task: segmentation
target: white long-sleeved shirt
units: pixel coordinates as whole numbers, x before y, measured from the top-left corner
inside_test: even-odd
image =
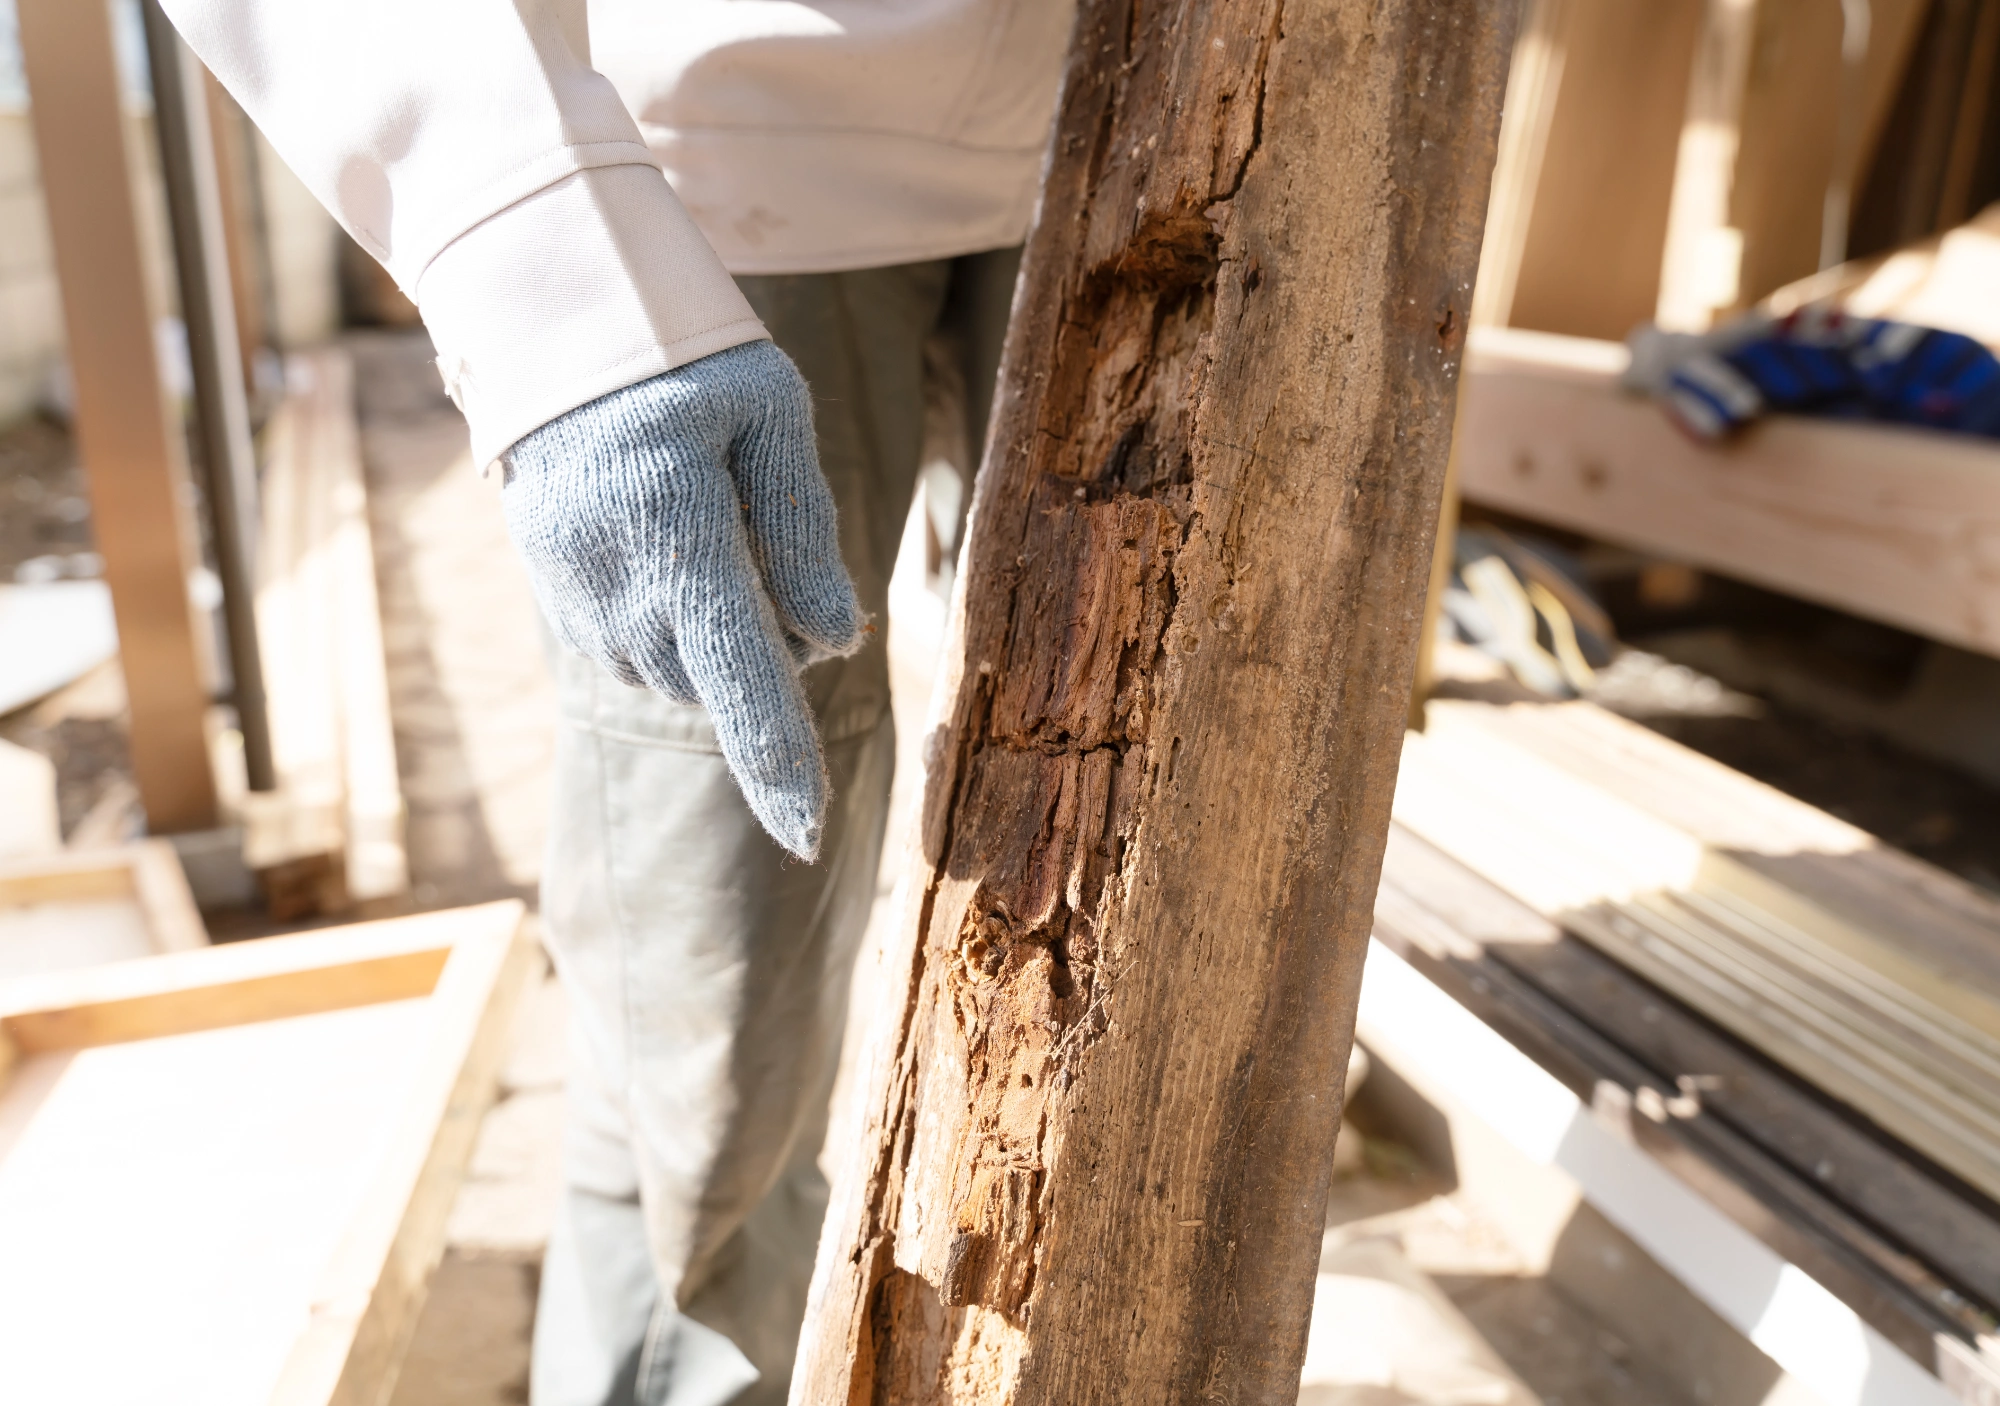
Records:
[[[482,464],[534,428],[610,391],[766,334],[728,272],[815,272],[944,257],[1012,243],[1026,230],[1072,12],[1072,0],[592,0],[587,41],[578,0],[165,0],[176,26],[312,191],[418,303]]]

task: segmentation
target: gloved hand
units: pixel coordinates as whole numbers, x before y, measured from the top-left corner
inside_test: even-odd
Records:
[[[798,674],[813,659],[852,653],[863,637],[864,619],[838,549],[835,502],[818,467],[808,388],[789,359],[768,340],[733,347],[583,405],[526,436],[505,455],[504,510],[544,613],[560,639],[625,682],[707,707],[729,767],[756,815],[776,840],[803,859],[816,857],[827,798],[825,762]]]

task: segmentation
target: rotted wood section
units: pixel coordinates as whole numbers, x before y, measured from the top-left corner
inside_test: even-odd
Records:
[[[1344,1068],[1391,798],[1509,50],[1513,7],[1498,0],[1185,4],[1083,5],[1042,205],[1026,258],[963,579],[905,916],[872,1034],[866,1116],[822,1242],[794,1403],[1292,1401],[1296,1395]]]

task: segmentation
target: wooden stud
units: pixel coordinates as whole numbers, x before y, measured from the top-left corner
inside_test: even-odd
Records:
[[[151,828],[156,833],[211,828],[219,821],[205,728],[211,681],[201,632],[208,628],[192,606],[188,583],[198,562],[189,508],[189,483],[178,419],[167,402],[156,358],[153,299],[146,281],[108,8],[102,0],[20,0],[18,15],[23,64],[29,83],[40,176],[53,241],[76,404],[75,424],[91,497],[93,530],[112,595],[129,698],[133,769]]]
[[[1707,0],[1679,143],[1655,319],[1662,327],[1678,331],[1705,331],[1718,309],[1733,305],[1739,296],[1742,259],[1742,231],[1731,223],[1731,202],[1740,139],[1742,110],[1753,54],[1759,0]]]
[[[1843,6],[1814,0],[1759,0],[1753,54],[1742,104],[1738,150],[1730,187],[1729,223],[1743,234],[1738,296],[1724,312],[1747,307],[1782,286],[1814,273],[1826,265],[1829,187],[1850,192],[1857,186],[1884,127],[1924,13],[1923,0],[1869,0],[1868,48],[1850,75],[1843,57]],[[1840,260],[1845,251],[1847,195],[1837,203]]]
[[[1648,0],[1641,4],[1591,2],[1568,5],[1559,32],[1564,68],[1505,320],[1508,325],[1575,335],[1618,339],[1655,313],[1679,138],[1683,126],[1694,49],[1703,11],[1702,0]]]
[[[1529,0],[1512,58],[1471,316],[1475,325],[1506,325],[1509,321],[1534,206],[1561,91],[1566,58],[1565,23],[1571,0]]]

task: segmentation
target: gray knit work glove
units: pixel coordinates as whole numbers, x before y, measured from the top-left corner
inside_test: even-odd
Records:
[[[850,653],[862,642],[864,619],[838,549],[835,502],[818,467],[807,386],[789,359],[767,340],[728,349],[578,407],[518,441],[506,455],[503,502],[511,536],[525,558],[540,605],[560,640],[622,680],[708,709],[725,759],[754,812],[775,839],[803,859],[816,857],[828,795],[825,765],[798,671],[814,659]]]

